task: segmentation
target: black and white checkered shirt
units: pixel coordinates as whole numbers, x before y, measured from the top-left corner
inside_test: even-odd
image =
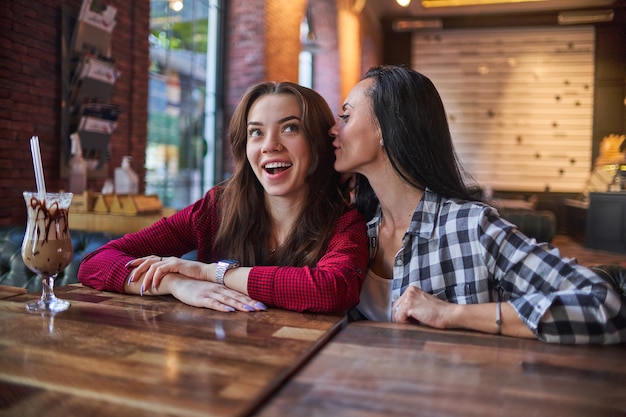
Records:
[[[547,243],[539,243],[519,232],[515,226],[500,217],[495,209],[485,204],[443,198],[427,189],[413,216],[409,229],[395,258],[394,265],[391,301],[397,299],[410,284],[447,301],[460,304],[486,303],[496,301],[499,293],[513,306],[523,321],[541,341],[558,343],[617,343],[626,341],[626,301],[608,284],[589,269],[577,264],[576,260],[561,257],[558,249]],[[380,207],[377,214],[368,224],[371,258],[375,256],[378,231],[381,216]]]

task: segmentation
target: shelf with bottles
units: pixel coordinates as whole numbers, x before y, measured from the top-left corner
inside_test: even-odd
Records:
[[[115,130],[120,112],[119,107],[109,102],[116,82],[120,75],[111,56],[111,40],[115,23],[116,9],[99,0],[83,0],[80,11],[63,5],[62,21],[61,76],[62,81],[61,128],[61,177],[66,178],[70,177],[72,172],[70,164],[75,157],[76,148],[72,143],[72,135],[79,134],[82,157],[87,161],[87,178],[106,178],[109,174],[108,166],[111,137]]]

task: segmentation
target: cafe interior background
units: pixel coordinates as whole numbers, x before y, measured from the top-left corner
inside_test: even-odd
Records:
[[[232,166],[225,138],[230,115],[245,89],[263,80],[292,80],[319,90],[336,113],[348,91],[372,65],[404,63],[431,77],[444,99],[458,155],[486,192],[502,199],[516,199],[553,212],[560,232],[568,232],[567,201],[585,199],[604,138],[612,138],[618,154],[626,147],[620,140],[626,132],[626,2],[622,0],[538,0],[534,1],[458,0],[414,0],[404,7],[391,0],[67,0],[13,0],[1,8],[0,63],[0,225],[25,224],[23,191],[36,189],[28,138],[39,136],[43,166],[48,190],[69,189],[68,161],[71,151],[70,135],[79,129],[89,166],[87,187],[90,195],[82,209],[91,210],[126,155],[138,177],[140,195],[157,197],[159,207],[177,210],[200,198],[210,187],[228,177]],[[80,47],[94,43],[110,76],[89,88],[89,74],[83,78]],[[93,128],[83,124],[75,103],[91,95],[111,110],[115,117]],[[85,4],[110,18],[110,25],[95,31],[82,20]],[[626,231],[626,201],[610,220]],[[610,179],[591,191],[610,190]],[[611,189],[624,196],[619,184]]]

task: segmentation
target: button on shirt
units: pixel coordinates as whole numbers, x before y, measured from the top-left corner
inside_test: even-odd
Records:
[[[576,260],[561,257],[558,249],[547,243],[539,243],[519,232],[515,226],[500,217],[495,209],[485,204],[444,198],[427,189],[416,209],[409,227],[394,261],[393,276],[389,298],[389,305],[403,293],[409,285],[413,285],[446,301],[459,304],[487,303],[497,301],[499,293],[512,305],[522,320],[541,341],[562,343],[617,343],[626,341],[626,301],[606,282],[589,269],[577,264]],[[381,213],[379,206],[377,214],[368,224],[371,260],[375,257]],[[362,293],[361,300],[381,297],[370,297]],[[363,291],[374,288],[366,284]]]

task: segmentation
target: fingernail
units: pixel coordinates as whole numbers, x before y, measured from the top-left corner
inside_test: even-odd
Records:
[[[257,302],[255,305],[255,307],[264,311],[268,310],[267,309],[267,306],[266,306],[261,302]]]
[[[134,260],[135,259],[128,261],[125,265],[126,268],[130,267],[130,265]]]
[[[246,304],[244,304],[244,308],[249,311],[254,311],[257,310],[253,307]]]
[[[231,306],[225,306],[225,309],[230,312],[233,312],[237,310]]]
[[[128,285],[131,285],[133,281],[134,275],[134,270],[130,275],[128,281]]]
[[[142,286],[140,288],[140,296],[143,296],[144,288],[143,283]]]

